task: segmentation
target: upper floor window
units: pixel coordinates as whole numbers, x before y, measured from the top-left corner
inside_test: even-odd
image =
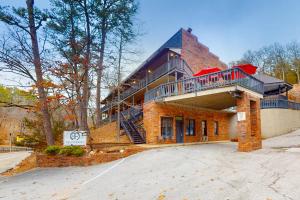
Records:
[[[171,117],[161,117],[161,134],[164,139],[168,138],[172,138],[173,134],[173,118]]]
[[[193,136],[195,135],[195,120],[194,119],[191,119],[187,120],[187,122],[186,135]]]

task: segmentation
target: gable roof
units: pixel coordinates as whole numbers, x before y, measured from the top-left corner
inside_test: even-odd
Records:
[[[134,76],[137,72],[141,70],[151,61],[157,56],[161,54],[163,52],[169,50],[174,52],[175,53],[179,54],[181,53],[182,45],[182,36],[183,28],[180,28],[177,32],[160,47],[153,53],[141,64],[132,72],[123,80],[121,84],[125,83],[128,80]],[[104,99],[103,101],[112,94],[113,91],[110,91],[108,95]]]
[[[178,31],[168,40],[157,50],[152,54],[140,65],[131,73],[125,78],[123,82],[127,81],[129,79],[136,73],[144,67],[153,59],[163,51],[168,49],[175,52],[176,53],[180,53],[180,49],[182,48],[182,34],[183,28],[182,28]]]

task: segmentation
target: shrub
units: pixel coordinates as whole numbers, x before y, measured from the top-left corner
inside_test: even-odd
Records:
[[[84,149],[83,149],[80,147],[76,149],[73,149],[72,154],[72,155],[77,156],[83,156],[84,152],[85,152]]]
[[[85,152],[83,148],[79,146],[68,146],[61,148],[59,152],[59,154],[68,156],[72,155],[77,156],[82,156],[84,153]]]
[[[48,146],[45,150],[44,152],[49,155],[55,155],[59,153],[61,149],[59,146],[53,146],[55,145],[51,146]]]

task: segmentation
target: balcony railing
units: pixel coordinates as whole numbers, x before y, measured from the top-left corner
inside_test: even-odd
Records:
[[[152,72],[147,75],[149,76],[143,79],[142,79],[136,83],[131,85],[131,87],[123,92],[122,91],[121,98],[122,99],[124,99],[143,88],[144,88],[149,84],[156,80],[162,76],[176,69],[176,70],[184,72],[188,67],[186,63],[182,59],[176,58],[177,59],[172,59],[167,62],[163,64],[157,68]]]
[[[298,103],[286,100],[280,99],[265,99],[261,100],[261,109],[277,108],[286,109],[300,110],[300,103]]]
[[[123,111],[121,111],[123,115],[125,118],[129,118],[133,116],[137,116],[137,114],[141,112],[142,108],[141,106],[137,105],[135,106],[133,106]],[[103,123],[116,121],[117,119],[117,113],[114,114],[110,116],[112,117],[108,116],[100,121],[104,122]]]
[[[122,100],[126,98],[139,90],[144,88],[149,84],[158,79],[164,75],[174,70],[180,71],[181,72],[186,73],[187,76],[191,76],[193,72],[192,71],[185,61],[179,58],[174,58],[163,64],[157,68],[153,72],[149,73],[147,78],[142,79],[136,83],[131,85],[128,89],[122,92],[120,97],[121,99]],[[115,102],[111,103],[108,103],[100,109],[103,112],[107,111],[110,108],[115,106],[118,104]]]
[[[114,102],[110,102],[106,104],[101,108],[101,112],[104,112],[108,110],[112,107],[113,107],[117,105],[117,101],[112,101]]]
[[[263,82],[246,73],[240,69],[236,68],[232,68],[234,69],[230,69],[214,73],[211,73],[203,76],[195,77],[174,82],[164,84],[160,85],[153,89],[148,91],[145,95],[145,102],[153,100],[157,100],[166,97],[174,96],[196,92],[216,88],[218,88],[235,85],[239,85],[256,92],[262,94],[264,93]]]

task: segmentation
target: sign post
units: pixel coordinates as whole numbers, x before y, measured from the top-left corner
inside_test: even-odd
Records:
[[[87,135],[86,131],[78,131],[74,130],[76,131],[64,131],[64,133],[63,142],[64,146],[86,146],[87,136]]]
[[[10,147],[10,152],[12,152],[12,133],[10,131],[9,135]]]

